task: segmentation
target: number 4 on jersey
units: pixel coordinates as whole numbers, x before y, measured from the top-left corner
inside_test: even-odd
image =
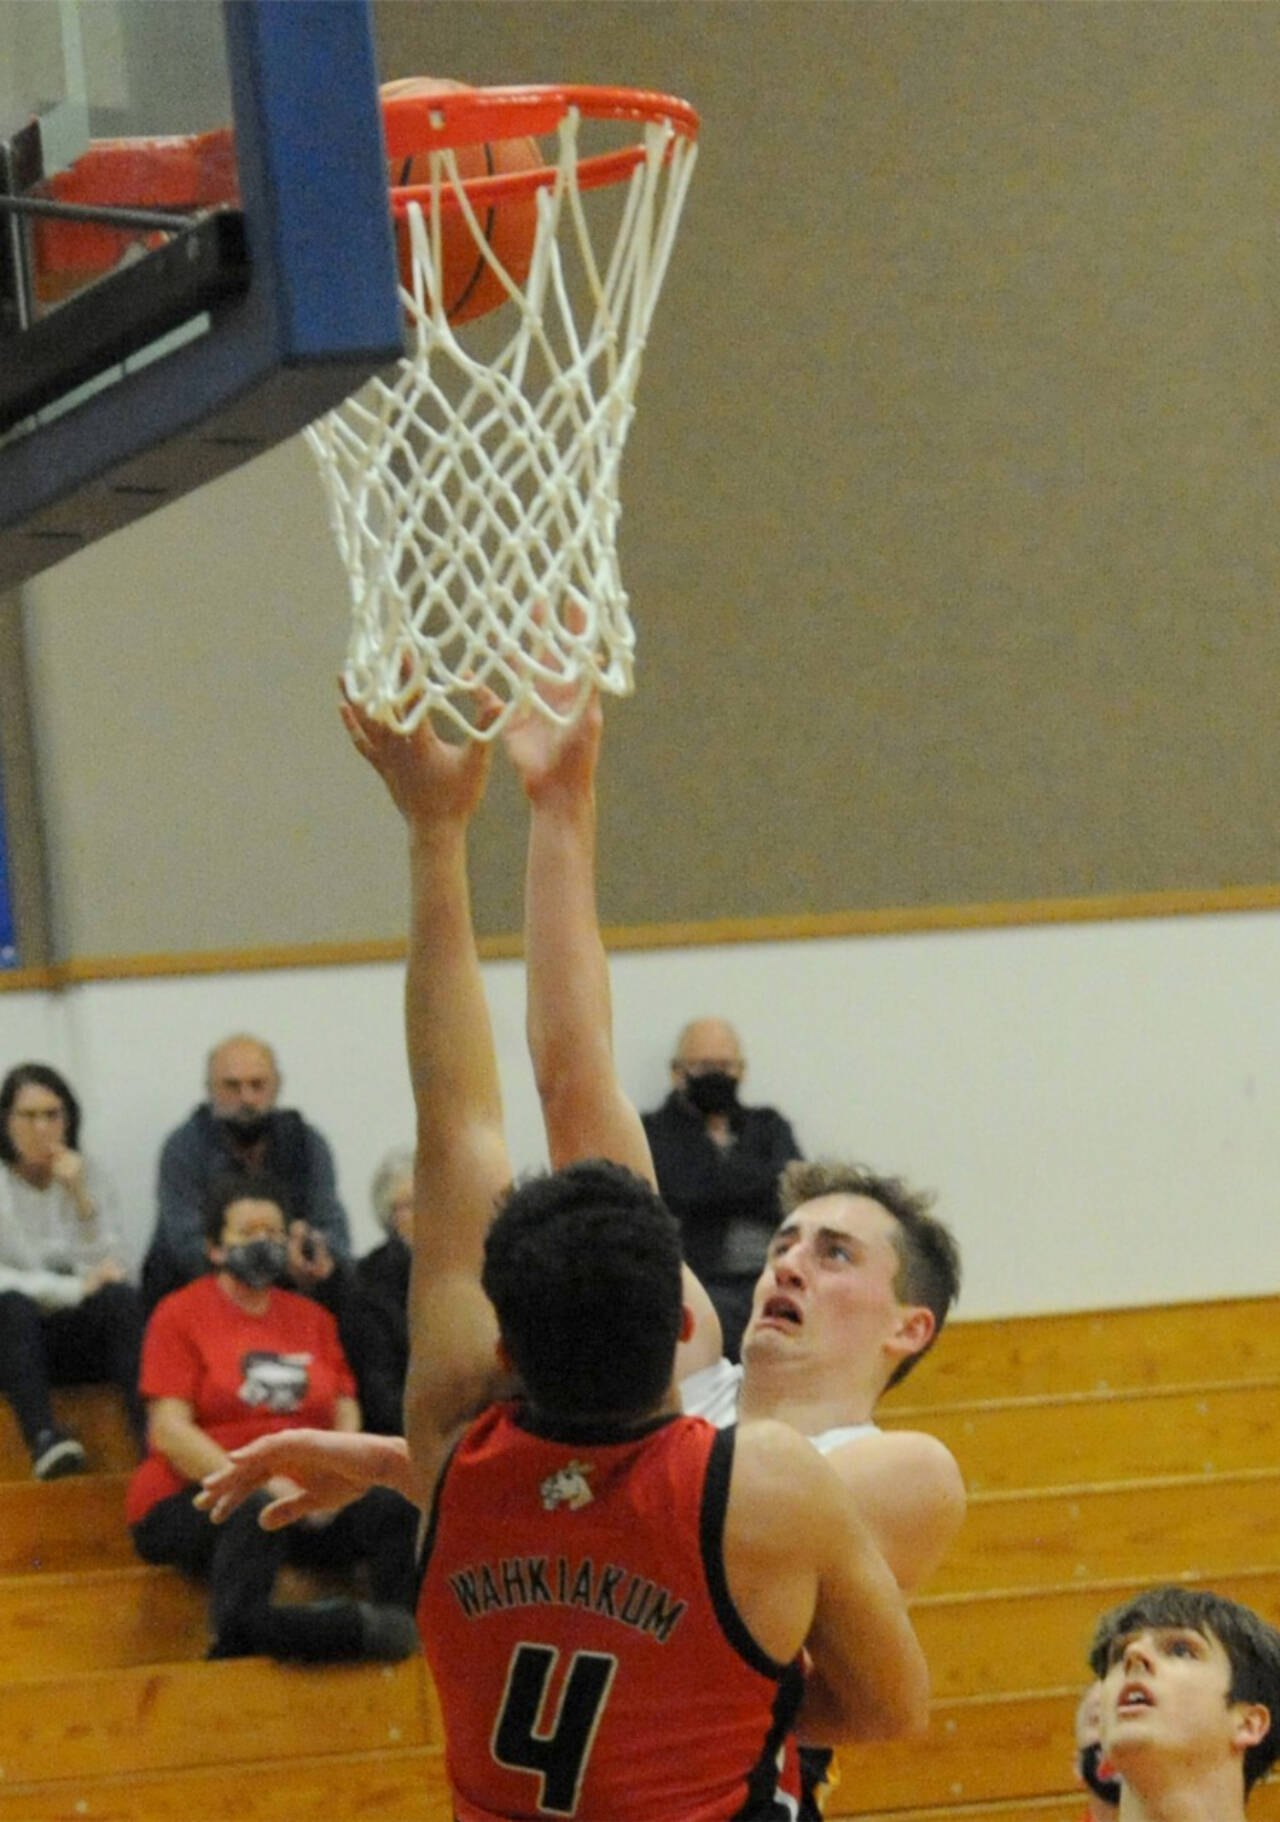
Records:
[[[538,1808],[550,1814],[572,1816],[576,1808],[583,1777],[617,1663],[612,1655],[586,1651],[576,1652],[570,1661],[557,1710],[549,1732],[538,1732],[537,1724],[560,1653],[550,1646],[521,1643],[515,1648],[510,1661],[503,1700],[492,1735],[492,1751],[495,1761],[505,1767],[537,1773],[542,1780]]]

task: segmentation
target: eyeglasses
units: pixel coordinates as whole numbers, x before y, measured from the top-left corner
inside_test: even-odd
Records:
[[[60,1107],[55,1109],[13,1109],[10,1116],[12,1119],[33,1122],[64,1122],[66,1117],[65,1110]]]
[[[741,1072],[743,1065],[740,1059],[721,1058],[717,1059],[698,1059],[689,1063],[676,1058],[674,1066],[686,1075],[696,1077],[714,1073],[736,1075]]]

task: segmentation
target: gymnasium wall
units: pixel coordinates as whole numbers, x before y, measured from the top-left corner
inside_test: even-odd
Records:
[[[616,958],[626,1083],[646,1103],[657,1098],[672,1031],[691,1010],[736,1012],[755,1062],[753,1090],[793,1112],[808,1148],[854,1149],[937,1184],[971,1255],[969,1313],[1256,1289],[1274,1192],[1275,1081],[1267,1047],[1277,925],[1270,913],[1001,929],[1010,904],[1070,900],[1127,910],[1277,901],[1275,342],[1277,5],[845,3],[840,0],[376,5],[382,73],[632,82],[685,92],[704,112],[703,152],[646,364],[624,480],[623,564],[639,632],[637,696],[609,709],[601,798],[604,919],[685,942]],[[36,579],[22,603],[53,956],[89,980],[49,999],[37,986],[0,995],[0,1059],[45,1046],[84,1090],[92,1135],[141,1205],[159,1135],[196,1099],[205,1046],[233,1025],[260,1027],[280,1043],[290,1091],[336,1138],[348,1200],[361,1204],[373,1161],[406,1130],[393,964],[355,965],[403,932],[404,885],[398,820],[345,746],[332,706],[347,604],[309,455],[295,442]],[[478,924],[494,940],[518,928],[523,812],[500,773],[473,842]],[[855,926],[887,908],[944,927],[930,934],[704,946],[708,927],[766,938]],[[506,1070],[519,1075],[515,970],[492,963]],[[349,966],[239,973],[264,956],[356,958]],[[517,1157],[536,1153],[532,1107],[513,1093]],[[954,906],[992,928],[946,930]],[[186,973],[216,951],[230,973]]]
[[[618,1059],[623,1083],[643,1107],[662,1098],[673,1035],[686,1016],[715,1010],[739,1022],[749,1058],[748,1096],[784,1107],[808,1153],[857,1154],[935,1188],[967,1258],[961,1313],[974,1316],[1252,1293],[1274,1288],[1280,1176],[1280,1080],[1271,985],[1280,975],[1280,915],[1258,914],[627,952],[612,958]],[[139,1248],[151,1223],[154,1162],[161,1136],[200,1098],[203,1053],[217,1037],[246,1025],[276,1040],[289,1101],[300,1105],[330,1136],[361,1249],[372,1240],[367,1187],[381,1153],[412,1135],[400,1026],[400,967],[374,965],[93,983],[50,994],[0,993],[0,1057],[46,1056],[66,1067],[86,1106],[85,1140],[121,1182]],[[539,1122],[523,1048],[523,988],[519,963],[495,961],[485,967],[516,1169],[542,1161]]]

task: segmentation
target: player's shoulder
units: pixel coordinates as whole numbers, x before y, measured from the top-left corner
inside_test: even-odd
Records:
[[[741,1495],[777,1506],[799,1505],[812,1496],[813,1490],[828,1484],[831,1471],[807,1438],[781,1419],[757,1418],[737,1424],[734,1434],[733,1477]]]
[[[924,1431],[883,1429],[877,1426],[870,1426],[866,1429],[848,1437],[829,1451],[828,1458],[842,1470],[852,1471],[882,1469],[920,1472],[931,1477],[959,1479],[959,1469],[949,1448],[937,1437]]]

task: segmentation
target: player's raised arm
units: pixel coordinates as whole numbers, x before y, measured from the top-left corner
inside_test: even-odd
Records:
[[[611,993],[606,955],[599,927],[595,885],[595,775],[603,722],[598,699],[592,694],[570,726],[564,727],[531,710],[509,721],[503,740],[531,807],[525,895],[525,944],[527,987],[527,1037],[553,1169],[588,1156],[622,1164],[652,1184],[656,1181],[649,1146],[639,1114],[618,1080],[613,1053]],[[720,1356],[719,1320],[701,1284],[685,1269],[685,1299],[695,1317],[694,1334],[682,1351],[681,1376]]]
[[[496,1318],[480,1284],[484,1237],[497,1197],[510,1180],[496,1061],[472,926],[466,863],[468,822],[484,791],[489,751],[484,743],[448,744],[424,721],[407,736],[395,733],[343,702],[342,715],[354,745],[379,773],[408,828],[411,901],[406,996],[406,1038],[417,1125],[413,1256],[409,1308],[411,1354],[406,1392],[406,1430],[420,1498],[424,1503],[453,1430],[499,1389]]]

